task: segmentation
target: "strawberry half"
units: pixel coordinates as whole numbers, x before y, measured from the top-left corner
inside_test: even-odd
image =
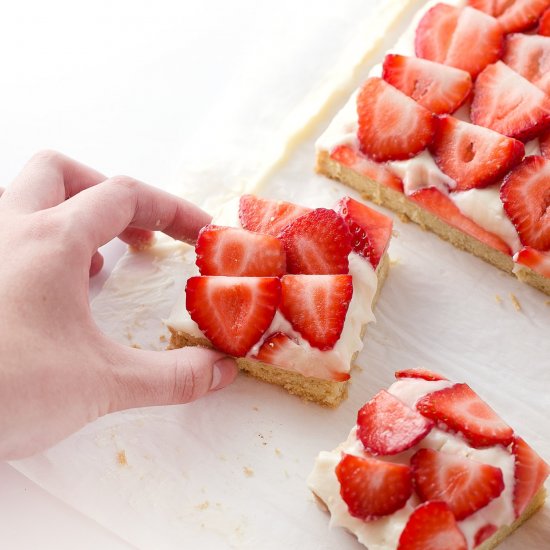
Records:
[[[446,380],[448,379],[439,374],[428,370],[423,368],[413,368],[409,369],[406,369],[394,372],[397,379],[406,378],[415,378],[422,379],[430,381],[437,381]]]
[[[383,77],[385,81],[391,84],[416,101],[425,108],[436,114],[442,114],[454,112],[466,99],[472,90],[472,80],[469,73],[460,69],[425,59],[394,54],[387,54],[383,66]]]
[[[503,62],[541,89],[546,93],[550,93],[550,37],[536,35],[512,34],[507,36],[505,46],[505,53],[503,57]]]
[[[443,430],[462,433],[471,446],[477,448],[491,446],[499,444],[506,446],[512,442],[513,436],[513,430],[466,384],[456,384],[450,387],[427,394],[416,403],[417,410],[425,416],[437,422]]]
[[[382,390],[359,410],[357,418],[357,436],[361,441],[365,449],[369,454],[378,455],[393,455],[409,449],[423,439],[433,429],[434,423],[424,417],[415,410],[409,407],[399,399],[386,391]]]
[[[196,263],[202,275],[248,276],[257,277],[271,276],[280,277],[286,272],[286,262],[283,244],[275,237],[265,234],[255,233],[241,229],[208,225],[200,231],[196,246]]]
[[[486,524],[479,528],[474,537],[474,548],[479,546],[494,535],[498,529],[495,525],[491,524]]]
[[[544,158],[549,159],[550,159],[550,130],[545,132],[539,136],[539,143],[541,154]]]
[[[343,165],[348,167],[360,174],[365,176],[379,184],[384,185],[402,193],[403,191],[403,184],[400,178],[388,169],[386,165],[369,159],[353,148],[346,145],[341,145],[334,150],[331,154],[331,158]]]
[[[256,357],[260,361],[288,370],[300,373],[305,376],[331,380],[340,382],[347,381],[350,377],[349,372],[342,371],[343,365],[333,355],[324,353],[314,348],[307,350],[285,334],[278,332],[266,339],[260,348]]]
[[[514,259],[517,263],[526,266],[545,277],[550,277],[550,251],[543,252],[529,247],[525,247],[518,252]]]
[[[352,277],[348,275],[285,275],[282,279],[282,292],[280,309],[282,313],[296,331],[313,346],[321,350],[327,350],[332,349],[340,337],[349,305],[353,294]]]
[[[349,197],[343,197],[338,204],[338,211],[340,215],[346,223],[351,234],[353,250],[368,260],[375,270],[388,247],[393,229],[393,222],[389,217]]]
[[[434,187],[420,189],[409,196],[409,199],[418,204],[423,208],[431,212],[443,220],[450,225],[473,237],[489,246],[509,255],[511,254],[510,248],[504,241],[494,234],[489,232],[464,215],[450,198]]]
[[[539,156],[531,156],[525,158],[523,162],[507,175],[500,190],[500,196],[503,203],[505,212],[515,226],[523,245],[535,248],[539,250],[550,250],[550,160]]]
[[[239,216],[240,222],[243,228],[254,232],[265,233],[276,237],[282,229],[297,218],[311,211],[311,209],[283,201],[264,199],[249,194],[241,196],[239,204]]]
[[[513,442],[512,451],[515,460],[514,477],[515,481],[513,498],[515,515],[518,517],[523,513],[533,498],[541,488],[547,478],[550,474],[550,467],[523,439],[516,437]]]
[[[288,272],[298,274],[345,274],[349,272],[348,256],[352,249],[350,232],[344,220],[333,210],[318,208],[296,219],[279,234],[279,238],[283,243],[286,253]]]
[[[442,116],[437,121],[435,137],[430,149],[436,163],[443,172],[455,180],[456,184],[455,191],[462,191],[474,188],[483,188],[499,180],[512,168],[522,161],[525,150],[522,142],[502,135],[489,129],[462,121],[450,116]]]
[[[412,493],[411,469],[405,465],[386,462],[369,457],[361,457],[345,454],[336,467],[335,472],[340,484],[340,495],[346,504],[351,515],[366,521],[389,515],[402,508],[410,497]]]
[[[201,276],[189,278],[186,287],[186,307],[191,317],[216,348],[234,356],[244,356],[270,326],[280,301],[281,287],[279,279],[274,277],[219,277]]]
[[[544,36],[550,36],[550,8],[546,9],[540,18],[537,30],[537,33]]]
[[[417,451],[411,458],[411,464],[415,489],[422,501],[431,501],[438,500],[446,502],[449,506],[457,520],[462,520],[484,507],[501,494],[504,489],[503,475],[501,469],[481,462],[453,454],[437,451],[433,449],[424,448]]]
[[[499,60],[497,63],[488,66],[478,77],[474,86],[474,94],[471,109],[471,118],[474,123],[494,130],[504,135],[525,141],[535,137],[546,129],[550,127],[550,96],[546,95],[543,91]]]
[[[418,506],[410,516],[398,542],[397,550],[467,550],[468,546],[465,537],[458,527],[455,517],[447,504],[443,502],[427,502]]]
[[[497,18],[505,33],[509,33],[527,30],[535,26],[539,18],[543,12],[549,5],[548,0],[481,0],[468,0],[468,4],[473,7],[483,11]]]
[[[467,71],[474,79],[488,64],[496,62],[500,57],[502,52],[503,31],[501,27],[495,18],[471,7],[458,8],[443,3],[439,3],[429,10],[420,21],[415,35],[415,50],[417,57],[423,58]]]
[[[357,99],[358,125],[358,136],[361,151],[375,161],[402,160],[411,158],[424,149],[431,142],[434,130],[433,114],[396,88],[379,78],[371,77],[364,84]]]

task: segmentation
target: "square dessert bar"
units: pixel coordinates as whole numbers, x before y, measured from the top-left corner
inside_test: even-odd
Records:
[[[397,381],[387,391],[382,390],[359,410],[356,423],[346,440],[333,451],[320,453],[307,483],[320,503],[331,513],[331,525],[344,527],[370,550],[488,550],[493,548],[543,506],[546,496],[544,483],[550,472],[549,465],[466,384],[454,383],[437,374],[420,368],[396,372]]]
[[[238,203],[229,203],[218,219],[201,230],[195,247],[196,260],[189,274],[185,290],[167,322],[172,334],[171,347],[176,348],[191,345],[209,346],[234,356],[243,371],[264,381],[282,386],[291,393],[326,406],[336,406],[345,398],[353,360],[361,347],[366,324],[374,319],[372,310],[388,270],[387,250],[392,232],[392,219],[349,197],[343,197],[333,209],[321,208],[312,209],[282,201],[269,200],[245,194]]]
[[[359,190],[367,198],[388,207],[437,234],[457,247],[468,251],[550,295],[550,9],[550,0],[518,0],[507,2],[468,1],[449,4],[430,2],[422,8],[409,28],[385,58],[382,65],[373,67],[367,80],[351,98],[317,142],[317,171]]]

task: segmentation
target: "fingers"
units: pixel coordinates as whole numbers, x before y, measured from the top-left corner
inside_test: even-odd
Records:
[[[97,252],[92,256],[90,266],[89,273],[91,278],[92,277],[98,274],[101,270],[104,264],[104,258],[101,253]]]
[[[116,176],[81,192],[57,207],[68,215],[83,238],[88,240],[87,245],[94,251],[120,234],[130,226],[150,231],[162,231],[173,238],[194,244],[200,229],[211,221],[211,217],[196,206],[180,198],[125,176]]]
[[[120,346],[115,356],[119,359],[113,367],[114,382],[112,386],[108,413],[135,407],[189,403],[211,392],[222,388],[233,382],[237,374],[237,368],[235,360],[216,351],[198,347],[190,347],[164,352],[144,351]]]
[[[139,251],[146,248],[152,244],[154,240],[154,232],[148,230],[132,227],[128,227],[118,236],[121,240]]]

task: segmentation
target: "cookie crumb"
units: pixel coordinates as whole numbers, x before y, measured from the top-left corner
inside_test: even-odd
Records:
[[[278,457],[282,457],[282,452],[279,448],[275,448],[274,453],[275,451],[275,453]]]
[[[248,477],[252,477],[254,474],[254,470],[251,468],[246,466],[242,468],[245,476]]]
[[[137,349],[142,349],[140,345],[136,343],[132,343],[131,346],[132,348]]]
[[[400,259],[398,258],[390,258],[390,265],[393,266],[398,265],[400,263]]]
[[[502,301],[502,297],[498,294],[495,295],[495,300],[497,304],[501,304],[503,300]]]
[[[392,237],[397,238],[399,237],[399,232],[397,230],[393,229],[391,233],[392,235]]]
[[[522,309],[521,305],[518,299],[515,295],[514,293],[510,293],[510,298],[513,304],[516,311],[521,311]]]
[[[125,452],[125,450],[120,450],[117,454],[116,456],[118,464],[121,466],[128,466],[127,458]]]
[[[252,410],[257,411],[259,411],[259,408],[257,406],[253,406],[252,409]]]
[[[196,509],[201,510],[205,510],[209,508],[210,504],[208,501],[203,501],[203,502],[197,505],[196,508]]]
[[[159,339],[160,342],[166,342],[167,340],[166,336],[163,334],[162,334]]]

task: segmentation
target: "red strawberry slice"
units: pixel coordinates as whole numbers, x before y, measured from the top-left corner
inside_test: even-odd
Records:
[[[347,381],[350,377],[349,373],[343,370],[345,366],[332,355],[324,353],[314,348],[307,350],[285,334],[278,332],[266,339],[260,348],[256,358],[261,361],[284,369],[300,373],[305,376],[331,380],[339,382]]]
[[[239,217],[242,227],[247,230],[277,236],[283,228],[299,217],[311,211],[311,209],[287,202],[260,198],[253,195],[244,195],[240,197],[239,210]]]
[[[437,121],[435,137],[430,149],[436,163],[443,172],[455,180],[456,184],[455,191],[462,191],[474,188],[483,188],[499,180],[512,168],[521,162],[525,151],[523,143],[517,140],[506,137],[489,129],[462,121],[450,116],[442,116]]]
[[[545,132],[539,136],[539,143],[541,154],[544,158],[550,159],[550,130]]]
[[[300,274],[344,274],[349,272],[348,256],[352,249],[350,232],[344,220],[333,210],[319,208],[304,215],[295,220],[280,233],[279,238],[283,243],[286,253],[288,273]]]
[[[540,18],[537,30],[538,34],[545,36],[550,36],[550,8],[547,8],[544,12]]]
[[[462,520],[484,507],[501,494],[504,489],[503,475],[501,469],[481,462],[453,454],[437,451],[433,449],[423,448],[416,452],[411,459],[415,490],[423,501],[441,500],[447,503],[458,521]]]
[[[434,187],[433,187],[418,190],[408,197],[423,208],[431,212],[452,226],[475,238],[489,246],[509,255],[511,254],[510,248],[504,241],[494,234],[487,231],[470,219],[462,214],[458,208],[450,198]]]
[[[532,247],[541,250],[550,250],[550,160],[539,156],[531,156],[525,158],[523,162],[507,175],[500,190],[500,195],[506,213],[516,228],[523,245]]]
[[[472,80],[469,73],[460,69],[420,58],[410,57],[394,54],[388,54],[384,60],[383,69],[383,79],[391,84],[432,112],[438,114],[453,113],[466,99],[472,90]]]
[[[495,525],[491,524],[486,524],[479,528],[474,537],[474,548],[479,546],[494,535],[498,529]]]
[[[296,331],[313,346],[322,350],[332,349],[340,337],[353,291],[351,275],[285,275],[282,279],[282,293],[280,309],[282,313]]]
[[[514,259],[517,263],[526,266],[545,277],[550,277],[550,251],[543,252],[526,246],[525,248],[521,249]]]
[[[353,250],[368,260],[375,269],[388,248],[393,228],[393,222],[389,217],[349,197],[343,197],[338,204],[338,209],[339,213],[346,223],[352,236],[352,242]]]
[[[471,108],[471,114],[472,122],[492,129],[500,133],[523,141],[531,139],[550,127],[550,96],[546,95],[543,91],[500,61],[487,67],[478,77],[474,86],[474,96]]]
[[[370,457],[362,457],[345,454],[335,469],[340,486],[340,495],[346,504],[351,515],[366,521],[389,515],[402,508],[410,497],[412,493],[411,469],[405,465],[386,462]]]
[[[425,148],[432,140],[434,129],[433,114],[403,93],[380,78],[371,77],[364,83],[357,100],[358,124],[358,136],[361,151],[375,161],[401,160],[413,157]]]
[[[502,51],[503,31],[496,19],[478,10],[468,7],[460,8],[440,3],[428,11],[421,20],[417,28],[415,40],[415,50],[418,57],[452,66],[469,72],[474,79],[488,64],[493,63],[500,58]]]
[[[523,513],[533,498],[541,488],[547,478],[550,474],[550,467],[523,439],[516,437],[513,442],[512,451],[515,460],[514,477],[515,481],[513,503],[514,501],[514,510],[517,518]]]
[[[550,4],[548,0],[469,0],[468,4],[497,18],[505,33],[517,32],[527,30],[535,26],[539,18],[543,12]]]
[[[216,348],[234,356],[244,356],[270,326],[280,301],[281,287],[279,279],[274,277],[219,277],[201,276],[189,278],[186,287],[186,307],[191,317]]]
[[[541,89],[546,93],[550,93],[550,37],[536,35],[512,34],[507,36],[505,44],[505,52],[503,60],[508,66]]]
[[[382,390],[359,410],[357,418],[357,436],[361,441],[365,449],[369,454],[378,455],[394,455],[411,448],[423,439],[433,429],[434,423],[409,407],[399,399],[386,391]]]
[[[336,161],[350,168],[359,174],[363,175],[381,185],[384,185],[402,193],[403,191],[403,184],[400,178],[390,171],[385,164],[379,163],[369,159],[353,148],[347,145],[343,145],[336,148],[330,155]]]
[[[397,550],[467,550],[468,546],[465,537],[458,527],[456,520],[448,505],[444,502],[427,502],[418,506],[410,516],[398,542]]]
[[[448,379],[439,374],[423,368],[412,368],[408,369],[405,369],[395,372],[395,376],[397,379],[406,378],[415,378],[422,379],[430,381],[437,381],[446,380]]]
[[[249,276],[273,276],[280,277],[286,272],[286,262],[284,248],[281,241],[270,235],[250,232],[242,229],[209,225],[203,228],[199,234],[196,246],[196,263],[202,275]]]
[[[451,387],[436,391],[428,394],[416,403],[417,410],[425,416],[437,422],[444,430],[461,433],[473,447],[479,448],[499,444],[506,446],[510,444],[513,438],[513,430],[466,384],[456,384]]]

